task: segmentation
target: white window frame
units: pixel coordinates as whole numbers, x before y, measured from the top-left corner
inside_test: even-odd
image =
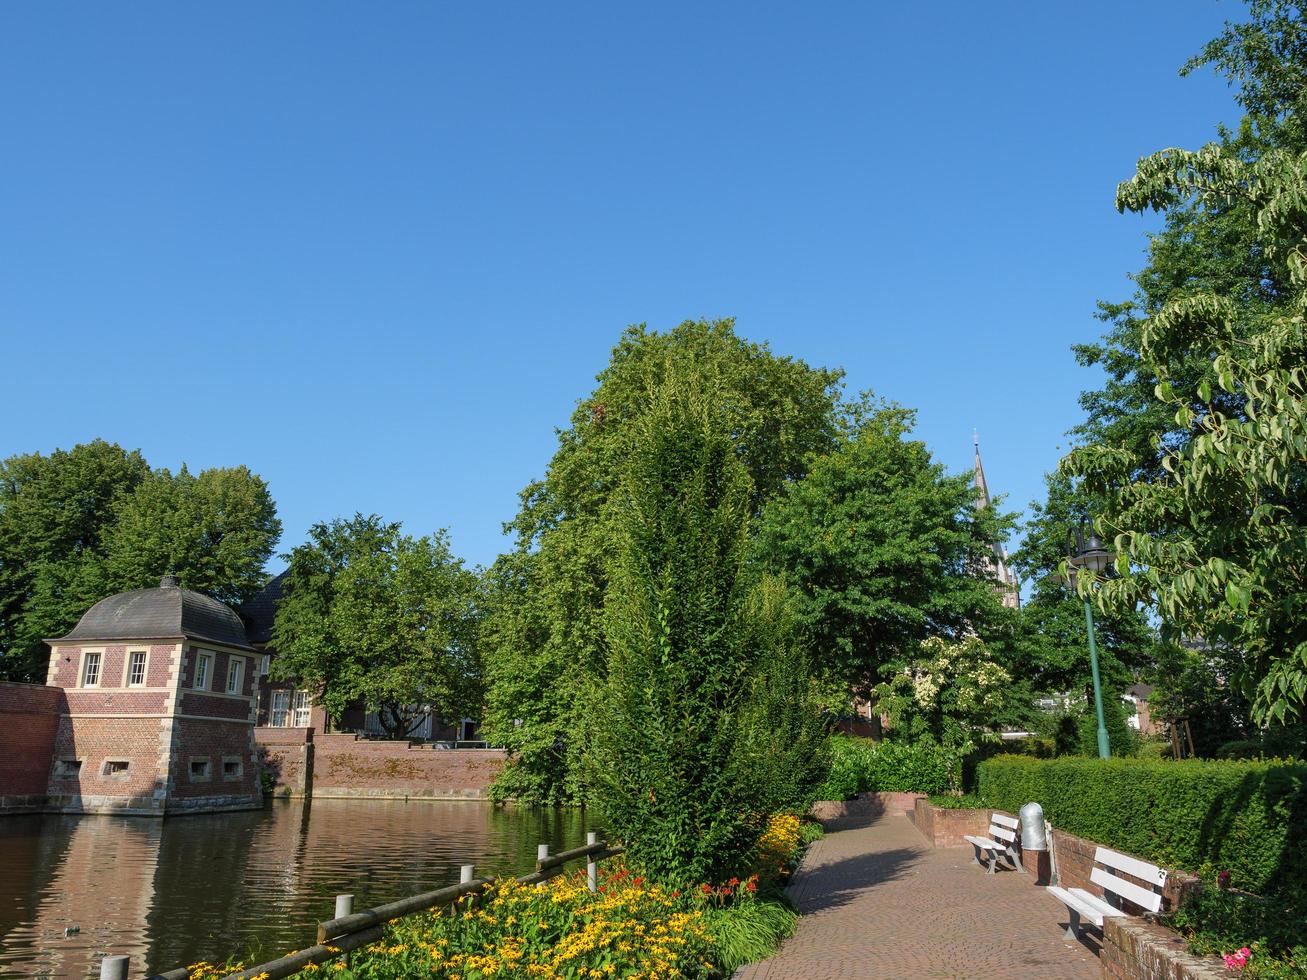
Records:
[[[128,655],[126,687],[144,687],[146,682],[148,663],[148,651],[130,651]],[[139,663],[140,668],[139,679],[134,679],[135,667]]]
[[[312,700],[309,692],[297,690],[292,697],[291,706],[292,727],[301,728],[311,727],[311,718]]]
[[[210,676],[212,668],[213,654],[206,652],[197,652],[193,689],[198,690],[209,690]]]
[[[228,662],[228,670],[226,682],[226,693],[234,695],[241,695],[243,686],[245,661],[245,657],[230,656]]]
[[[81,688],[98,688],[102,677],[103,661],[103,653],[99,651],[88,651],[84,654],[82,667]],[[94,665],[93,675],[91,669]]]
[[[288,727],[291,716],[291,692],[287,690],[272,690],[269,708],[269,723],[271,727]]]

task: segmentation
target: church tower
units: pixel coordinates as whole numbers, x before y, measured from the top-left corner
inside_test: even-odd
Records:
[[[990,576],[995,579],[1001,602],[1007,608],[1020,609],[1019,581],[1009,566],[1007,552],[1001,542],[995,541],[991,544],[992,554],[985,562]],[[991,499],[984,472],[980,453],[978,433],[972,433],[975,453],[974,464],[974,485],[977,491],[976,507],[980,510],[991,505]]]

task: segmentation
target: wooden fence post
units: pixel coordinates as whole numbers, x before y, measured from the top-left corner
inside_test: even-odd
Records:
[[[100,966],[100,980],[128,980],[129,955],[107,955],[102,958]]]
[[[587,882],[588,890],[592,893],[597,892],[597,863],[593,854],[587,856]],[[586,838],[587,846],[594,846],[597,842],[597,832],[588,832]]]

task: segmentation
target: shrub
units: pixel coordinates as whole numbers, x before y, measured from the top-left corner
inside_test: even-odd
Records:
[[[1120,698],[1106,690],[1103,701],[1104,723],[1108,736],[1112,757],[1128,757],[1138,755],[1140,736],[1127,722],[1123,705]],[[1098,757],[1097,730],[1097,716],[1091,702],[1078,721],[1079,751],[1082,756]]]
[[[988,807],[984,799],[974,794],[957,795],[953,794],[933,794],[928,797],[928,802],[934,806],[945,809],[987,809]]]
[[[848,800],[864,792],[942,792],[950,788],[959,763],[957,754],[928,740],[913,742],[882,741],[878,743],[865,739],[836,735],[831,737],[829,747],[830,766],[825,782],[818,788],[817,799]]]
[[[741,966],[767,957],[793,932],[797,918],[796,912],[778,902],[758,901],[705,911],[703,922],[713,948],[713,957],[723,976],[730,976]]]
[[[1122,759],[1105,760],[1073,758],[1042,760],[1005,756],[984,761],[978,768],[978,794],[991,805],[1015,813],[1026,802],[1039,801],[1048,821],[1058,828],[1169,867],[1205,873],[1213,869],[1229,869],[1233,886],[1257,892],[1307,888],[1307,765],[1282,762]]]

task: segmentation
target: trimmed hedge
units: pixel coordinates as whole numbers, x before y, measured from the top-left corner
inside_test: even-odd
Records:
[[[1169,867],[1204,874],[1229,869],[1232,886],[1263,894],[1307,890],[1307,765],[1295,762],[1061,758],[1048,761],[1006,755],[981,762],[977,772],[977,793],[992,806],[1014,812],[1027,802],[1038,801],[1054,827]]]

